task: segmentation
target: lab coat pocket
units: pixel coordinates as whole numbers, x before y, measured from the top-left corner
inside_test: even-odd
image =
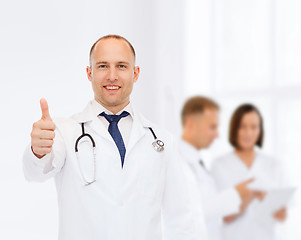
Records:
[[[164,179],[163,177],[164,169],[164,162],[163,153],[156,152],[153,151],[145,154],[147,157],[144,156],[145,161],[143,164],[143,171],[140,172],[139,183],[139,192],[144,196],[149,198],[153,200],[160,200],[162,196],[162,189],[164,185],[163,183]]]

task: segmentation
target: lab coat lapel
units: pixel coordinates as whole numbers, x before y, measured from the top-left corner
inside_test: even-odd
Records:
[[[85,126],[90,126],[95,133],[100,136],[112,142],[114,141],[108,131],[98,118],[93,111],[91,102],[89,102],[85,109],[82,112],[75,115],[72,117],[79,123],[84,123],[87,125]]]
[[[94,131],[95,133],[104,138],[112,142],[114,142],[112,137],[111,136],[108,131],[98,118],[99,117],[95,117],[90,124],[90,126]]]
[[[148,125],[149,125],[141,115],[137,112],[133,110],[134,114],[133,123],[130,136],[129,143],[126,149],[126,154],[129,154],[130,152],[137,143],[146,133]]]

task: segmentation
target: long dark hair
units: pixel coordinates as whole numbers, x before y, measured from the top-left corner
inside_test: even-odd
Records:
[[[232,146],[236,148],[238,148],[239,147],[237,141],[238,130],[240,126],[241,121],[244,115],[251,112],[256,112],[258,115],[260,119],[260,134],[256,143],[257,146],[261,148],[263,146],[264,132],[263,124],[263,120],[262,116],[257,107],[251,104],[242,104],[235,110],[232,116],[230,123],[229,136],[229,140]]]

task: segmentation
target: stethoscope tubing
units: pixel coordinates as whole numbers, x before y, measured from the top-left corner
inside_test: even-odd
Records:
[[[91,184],[96,181],[96,150],[95,152],[96,146],[95,141],[91,135],[87,133],[85,133],[84,124],[85,123],[81,123],[82,133],[77,139],[75,143],[75,151],[80,172],[82,180],[83,180],[85,186],[87,186]],[[85,177],[79,160],[78,153],[78,145],[80,140],[85,137],[88,137],[91,141],[93,149],[93,153],[94,169],[94,176],[92,181],[88,181]],[[153,148],[158,152],[160,152],[164,150],[164,142],[158,139],[156,135],[151,127],[148,127],[152,134],[154,138],[154,142],[152,144]]]

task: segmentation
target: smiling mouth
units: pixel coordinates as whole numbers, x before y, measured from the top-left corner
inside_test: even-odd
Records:
[[[106,88],[108,90],[117,90],[121,88],[121,87],[114,85],[107,85],[103,87]]]

